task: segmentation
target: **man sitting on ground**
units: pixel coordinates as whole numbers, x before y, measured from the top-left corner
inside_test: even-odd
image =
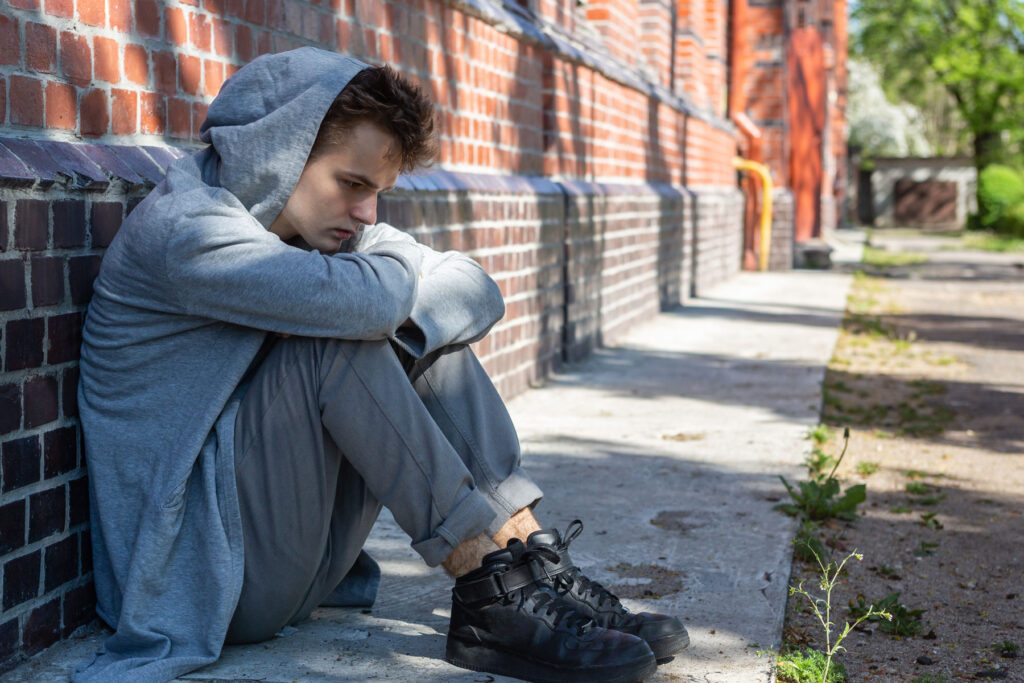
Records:
[[[84,326],[79,403],[89,468],[97,612],[116,631],[75,680],[165,681],[216,660],[224,643],[256,643],[307,617],[319,605],[371,604],[380,570],[361,549],[383,504],[429,566],[441,564],[456,578],[446,658],[459,666],[536,680],[623,681],[642,678],[689,641],[677,618],[627,612],[613,596],[574,567],[566,550],[581,524],[565,535],[541,530],[532,512],[542,493],[521,467],[517,437],[504,405],[467,344],[482,338],[505,311],[498,287],[473,260],[454,252],[438,253],[376,219],[377,196],[435,155],[432,106],[421,90],[387,69],[311,48],[258,58],[227,80],[200,131],[208,147],[169,166],[166,178],[133,210],[105,255]]]

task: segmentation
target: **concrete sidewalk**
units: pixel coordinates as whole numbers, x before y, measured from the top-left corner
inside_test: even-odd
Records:
[[[572,556],[592,578],[613,588],[630,608],[682,615],[693,639],[689,651],[660,667],[653,681],[769,682],[769,661],[755,651],[779,645],[795,523],[771,508],[786,494],[776,475],[803,476],[802,460],[809,448],[806,433],[818,420],[823,372],[834,346],[850,280],[849,276],[826,272],[797,271],[784,273],[744,274],[683,308],[657,317],[615,348],[605,349],[509,404],[521,437],[525,463],[547,494],[537,511],[543,523],[563,528],[578,516],[587,526],[572,547]],[[506,680],[455,668],[442,661],[452,585],[440,570],[429,570],[410,549],[407,539],[385,512],[367,544],[385,572],[378,603],[372,611],[320,609],[312,620],[263,645],[226,648],[220,661],[183,680],[338,681],[475,681]],[[100,644],[103,634],[97,632],[53,648],[0,679],[9,682],[65,680],[69,669]]]

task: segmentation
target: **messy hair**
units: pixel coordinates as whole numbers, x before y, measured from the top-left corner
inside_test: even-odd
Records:
[[[323,120],[309,157],[312,159],[332,146],[345,143],[347,136],[355,126],[362,122],[374,123],[396,139],[399,149],[392,151],[400,160],[400,172],[407,172],[430,164],[437,155],[437,144],[434,133],[434,106],[422,88],[412,83],[388,65],[367,67],[353,77],[332,104]]]

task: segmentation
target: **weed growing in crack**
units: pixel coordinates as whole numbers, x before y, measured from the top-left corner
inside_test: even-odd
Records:
[[[919,379],[912,380],[908,383],[910,387],[916,390],[914,396],[916,398],[928,395],[935,396],[944,394],[949,390],[946,384],[932,380]]]
[[[939,542],[933,542],[921,541],[918,548],[913,551],[913,554],[918,557],[927,557],[935,554],[936,550],[939,546]]]
[[[776,680],[780,683],[845,683],[847,679],[845,668],[837,662],[828,667],[826,654],[810,648],[802,650],[791,650],[780,655],[776,659]]]
[[[901,577],[896,569],[883,563],[881,563],[876,567],[869,568],[881,577],[890,580],[899,580]]]
[[[815,427],[810,429],[806,438],[813,440],[816,445],[819,446],[823,445],[829,441],[834,434],[834,430],[826,424],[820,424]]]
[[[856,507],[866,500],[866,487],[863,483],[849,487],[840,495],[840,483],[834,476],[847,450],[849,443],[849,428],[844,430],[844,445],[828,476],[823,478],[813,472],[810,480],[798,482],[796,486],[791,485],[783,476],[779,477],[793,502],[776,505],[775,508],[791,516],[814,521],[819,521],[835,518],[847,520],[856,519]]]
[[[857,473],[862,476],[869,476],[878,472],[880,468],[879,463],[868,461],[857,463],[856,468]]]
[[[825,472],[830,470],[836,463],[836,459],[826,453],[820,448],[816,446],[812,450],[811,454],[805,458],[804,463],[810,473],[811,478],[817,481],[824,482],[825,478],[824,476]]]
[[[1021,648],[1011,641],[1005,640],[1000,643],[993,643],[991,646],[1002,659],[1016,659],[1020,654]]]
[[[942,674],[923,674],[912,679],[911,679],[910,683],[945,683],[950,679]]]
[[[839,652],[846,650],[841,644],[849,633],[867,619],[890,619],[891,615],[884,610],[870,606],[852,622],[844,621],[841,633],[836,633],[837,625],[833,621],[833,592],[846,565],[851,559],[862,560],[864,556],[854,551],[838,562],[830,561],[826,564],[820,555],[814,554],[820,573],[817,594],[813,594],[805,588],[805,580],[800,580],[797,584],[790,586],[790,595],[804,598],[824,630],[824,651],[805,650],[799,653],[799,662],[805,669],[809,667],[807,660],[824,664],[814,670],[813,677],[795,678],[783,678],[799,670],[792,662],[793,653],[777,659],[779,681],[790,680],[824,682],[845,681],[845,671],[832,661]]]
[[[900,594],[894,591],[876,603],[868,603],[863,595],[859,595],[848,603],[849,612],[852,617],[861,621],[877,622],[881,631],[896,636],[914,636],[919,634],[924,630],[919,616],[926,610],[910,610],[899,601]],[[886,614],[884,619],[876,614],[880,613]]]
[[[802,562],[809,563],[813,562],[815,558],[825,556],[827,552],[824,545],[817,535],[818,527],[817,523],[810,520],[804,520],[798,529],[797,534],[793,541],[795,558]]]

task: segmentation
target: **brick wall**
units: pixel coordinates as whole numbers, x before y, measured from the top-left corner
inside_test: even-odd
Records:
[[[0,597],[0,672],[93,618],[86,476],[74,403],[81,320],[102,254],[130,209],[161,177],[167,162],[194,146],[207,107],[225,79],[256,55],[311,44],[394,65],[427,87],[437,103],[442,154],[437,169],[401,179],[401,188],[382,201],[380,217],[434,247],[466,250],[496,278],[506,300],[507,315],[475,349],[504,396],[516,395],[563,363],[618,338],[629,328],[739,270],[742,202],[731,165],[737,142],[734,128],[723,118],[725,1],[609,0],[604,6],[618,22],[602,24],[573,0],[414,0],[375,3],[335,0],[10,0],[0,10]]]
[[[724,189],[710,187],[695,189],[695,215],[693,223],[696,234],[693,241],[695,246],[693,294],[700,296],[714,285],[727,279],[738,272],[742,257],[743,243],[743,232],[732,227],[742,225],[744,209],[742,193],[737,188]]]
[[[847,87],[848,9],[846,0],[747,0],[747,20],[743,27],[743,41],[748,47],[747,57],[748,73],[741,87],[746,113],[761,130],[760,159],[769,166],[777,186],[792,183],[790,145],[789,98],[803,95],[788,92],[787,56],[791,31],[801,27],[811,27],[822,36],[826,71],[821,75],[827,85],[824,94],[825,125],[821,133],[822,180],[820,201],[821,233],[827,237],[840,223],[839,207],[843,202],[846,183],[846,95]],[[795,212],[790,214],[790,220],[796,220]]]
[[[601,185],[579,181],[566,183],[567,205],[565,242],[567,257],[565,354],[573,360],[583,357],[596,346],[616,341],[631,326],[656,314],[660,309],[680,302],[685,298],[686,286],[683,264],[688,254],[687,195],[671,185],[655,184],[639,187],[628,185]]]
[[[829,209],[823,211],[823,230],[827,234],[833,229],[845,225],[845,218],[842,214],[848,183],[848,167],[846,117],[848,78],[847,56],[848,50],[847,0],[829,0],[830,13],[825,33],[832,49],[833,61],[829,82],[829,117],[830,147],[826,155],[827,165],[833,170],[823,194],[828,196]]]
[[[455,249],[473,256],[498,283],[506,304],[506,316],[475,347],[476,352],[503,396],[512,396],[533,385],[561,364],[564,317],[564,238],[565,212],[564,191],[560,185],[539,177],[531,177],[455,172],[440,169],[402,178],[397,189],[381,199],[378,218],[412,234],[419,241],[440,250]]]
[[[103,251],[115,235],[126,213],[161,174],[160,168],[172,157],[168,151],[153,149],[153,156],[136,147],[104,148],[107,161],[102,167],[83,158],[55,160],[53,154],[73,154],[75,150],[57,142],[7,141],[19,154],[0,144],[0,169],[4,170],[0,192],[0,464],[0,594],[0,669],[17,651],[29,656],[93,619],[94,596],[91,581],[91,546],[88,525],[88,495],[77,415],[76,395],[82,318]],[[112,183],[107,173],[124,173],[124,178]]]
[[[786,27],[782,0],[750,0],[747,13],[748,23],[745,27],[745,42],[749,47],[749,75],[742,85],[747,106],[747,113],[761,131],[761,157],[771,169],[774,181],[779,185],[788,182],[788,148],[786,144]]]
[[[611,54],[628,63],[636,63],[639,56],[635,50],[638,44],[640,11],[639,3],[634,0],[590,0],[586,4],[586,18],[590,24],[596,28],[604,38],[604,42]]]
[[[647,65],[650,78],[655,82],[666,88],[673,88],[673,27],[676,23],[674,0],[639,0],[639,48],[641,52],[640,61]]]
[[[726,68],[727,64],[726,39],[728,23],[728,2],[724,0],[679,0],[676,5],[678,27],[675,46],[677,87],[681,87],[690,94],[697,105],[721,115],[725,112]]]

